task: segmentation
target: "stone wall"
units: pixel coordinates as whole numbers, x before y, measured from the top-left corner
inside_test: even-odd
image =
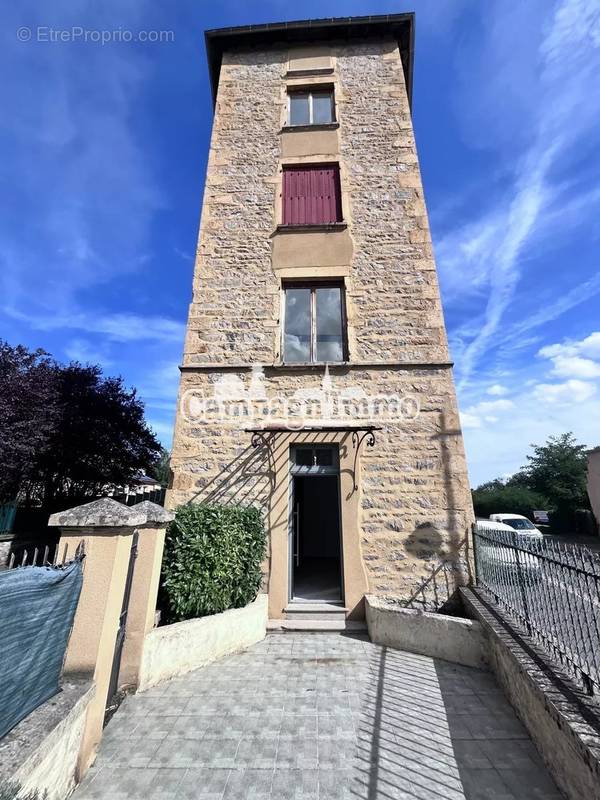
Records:
[[[330,367],[332,379],[340,388],[375,393],[410,394],[418,398],[422,411],[412,424],[386,423],[374,448],[361,450],[358,519],[343,534],[357,537],[371,593],[398,595],[433,609],[441,599],[424,595],[441,560],[452,558],[457,584],[467,580],[464,546],[472,511],[462,439],[412,125],[398,48],[391,40],[360,45],[332,43],[328,53],[332,71],[322,82],[334,85],[340,136],[321,137],[314,142],[336,142],[336,151],[306,158],[339,161],[347,232],[330,235],[350,238],[352,247],[343,246],[342,263],[328,252],[327,273],[318,266],[297,272],[305,251],[313,254],[306,237],[329,234],[278,234],[282,138],[298,135],[285,132],[288,51],[282,47],[261,51],[226,53],[222,64],[209,159],[178,410],[172,458],[173,486],[167,501],[170,508],[192,499],[220,501],[229,498],[260,503],[269,514],[271,530],[287,515],[287,496],[272,497],[274,463],[287,465],[287,451],[252,450],[247,419],[234,426],[187,420],[180,408],[189,389],[209,395],[223,378],[248,382],[250,365],[264,365],[268,393],[283,396],[321,386],[322,373],[279,365],[281,279],[291,274],[339,276],[345,282],[348,319],[349,365]],[[271,248],[284,235],[287,248]]]
[[[382,423],[373,448],[362,446],[357,463],[359,493],[358,516],[355,532],[344,524],[344,535],[358,535],[371,593],[412,598],[412,604],[436,609],[456,587],[468,580],[465,545],[470,515],[467,477],[449,370],[356,369],[330,368],[330,378],[333,390],[348,388],[392,394],[416,396],[422,406],[416,421],[397,424]],[[265,509],[271,536],[279,536],[281,548],[286,546],[288,496],[286,478],[277,475],[287,471],[289,445],[307,440],[305,433],[278,434],[268,447],[251,448],[250,421],[236,425],[187,421],[182,414],[178,420],[177,446],[178,460],[169,502],[172,507],[191,500],[198,502],[253,502]],[[298,370],[283,374],[278,369],[266,370],[265,387],[267,396],[289,397],[296,390],[321,387],[322,377],[318,372]],[[209,396],[220,373],[184,371],[181,388],[186,392]],[[433,573],[443,561],[455,566],[449,583],[432,580]],[[249,385],[249,373],[237,372],[232,375]],[[270,551],[279,544],[271,538]]]

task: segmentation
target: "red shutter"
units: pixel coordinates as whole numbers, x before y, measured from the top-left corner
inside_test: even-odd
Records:
[[[283,224],[290,225],[317,224],[324,224],[342,221],[339,173],[338,165],[284,168],[283,175]]]

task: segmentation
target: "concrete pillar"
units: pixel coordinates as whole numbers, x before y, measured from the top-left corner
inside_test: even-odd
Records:
[[[72,558],[80,541],[84,541],[85,553],[83,586],[65,658],[64,674],[92,676],[96,686],[95,697],[89,705],[78,765],[79,778],[83,775],[94,758],[101,738],[109,684],[134,532],[139,530],[139,539],[143,542],[144,530],[148,526],[149,542],[160,539],[157,528],[162,522],[162,534],[164,538],[164,524],[173,516],[151,502],[129,507],[107,497],[94,502],[52,515],[48,524],[61,527],[59,553],[61,557]],[[154,597],[134,598],[133,585],[130,603],[147,611],[147,607],[155,603],[158,584],[158,574],[138,579],[138,588],[148,591],[154,586]],[[160,557],[156,568],[157,546],[144,548],[144,561],[151,560],[157,574],[160,568]],[[162,539],[159,552],[162,557]]]
[[[146,635],[153,628],[154,623],[166,526],[173,518],[174,514],[149,501],[144,501],[135,506],[136,511],[146,513],[146,523],[142,526],[136,526],[138,533],[137,553],[127,619],[126,634],[123,648],[119,678],[119,686],[137,688],[142,659],[144,639]]]

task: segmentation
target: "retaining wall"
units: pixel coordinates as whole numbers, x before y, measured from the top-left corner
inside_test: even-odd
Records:
[[[228,610],[222,613],[172,624],[156,628],[145,636],[138,691],[142,691],[161,682],[184,674],[232,653],[238,652],[263,639],[266,635],[267,615],[267,595],[259,594],[255,601],[244,608]]]
[[[37,790],[40,796],[52,800],[64,800],[72,790],[80,777],[77,773],[77,764],[88,706],[95,693],[95,685],[88,680],[78,681],[74,680],[63,683],[61,691],[36,709],[17,725],[0,742],[0,780],[21,785],[21,794]]]
[[[475,621],[403,607],[397,604],[369,594],[366,598],[366,618],[370,638],[375,643],[472,667],[486,668],[488,662],[485,643],[481,625]]]

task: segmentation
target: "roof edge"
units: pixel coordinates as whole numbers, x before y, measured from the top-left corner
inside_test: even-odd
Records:
[[[226,50],[240,47],[263,44],[272,44],[279,41],[298,42],[315,42],[341,38],[369,39],[381,35],[392,35],[398,41],[405,79],[409,105],[412,109],[413,70],[414,58],[415,12],[404,13],[369,16],[313,19],[213,29],[206,30],[204,34],[213,102],[213,107],[216,101],[222,57]]]

